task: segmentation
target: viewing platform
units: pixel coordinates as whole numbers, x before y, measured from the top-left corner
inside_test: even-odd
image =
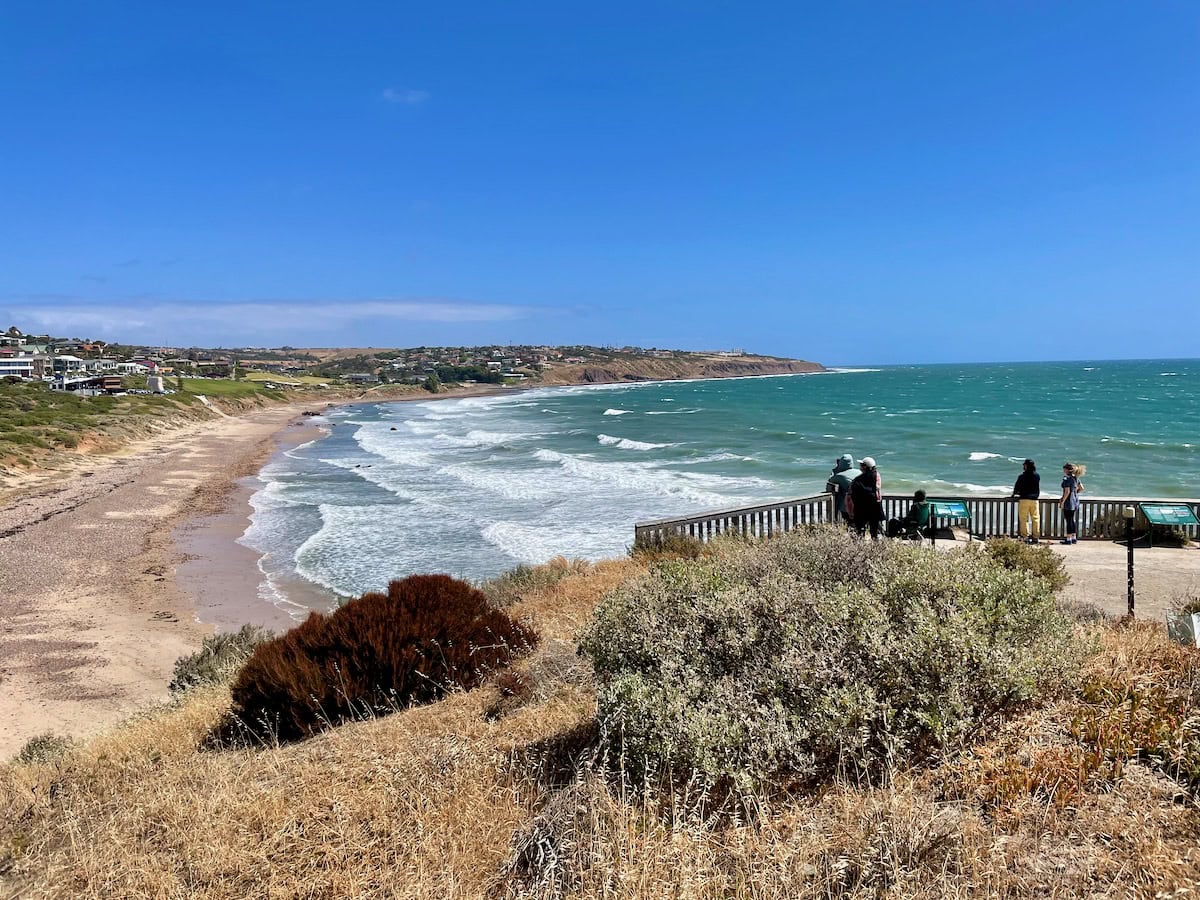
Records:
[[[1063,558],[1071,581],[1062,592],[1063,599],[1093,605],[1114,619],[1127,613],[1127,548],[1124,542],[1124,507],[1148,503],[1187,504],[1200,519],[1200,500],[1093,497],[1081,501],[1079,520],[1079,545],[1061,547],[1062,518],[1057,499],[1040,499],[1041,540]],[[760,506],[715,510],[686,517],[636,523],[635,539],[640,544],[653,544],[675,534],[705,541],[722,534],[772,535],[807,525],[830,524],[833,520],[833,497],[825,493]],[[1200,596],[1200,537],[1195,526],[1180,527],[1193,543],[1184,548],[1161,546],[1148,547],[1144,539],[1135,541],[1135,575],[1136,617],[1141,620],[1162,623],[1166,612],[1187,597]],[[928,499],[966,502],[971,518],[973,539],[1017,535],[1017,499],[1002,497],[932,497]],[[884,495],[886,517],[902,517],[912,500],[911,496]],[[1138,515],[1138,532],[1146,530],[1146,520]]]
[[[735,534],[765,537],[807,525],[831,524],[835,521],[833,494],[822,493],[758,506],[720,509],[677,518],[635,523],[635,545],[659,543],[670,536],[684,536],[703,542],[723,534]],[[1111,541],[1125,538],[1123,510],[1130,505],[1137,509],[1144,504],[1169,504],[1189,507],[1195,517],[1200,518],[1200,500],[1171,498],[1081,497],[1077,521],[1079,541]],[[1009,497],[931,495],[927,500],[963,503],[969,512],[970,536],[980,538],[1018,535],[1018,499]],[[1040,526],[1039,540],[1056,540],[1064,536],[1063,517],[1057,498],[1042,498],[1039,502]],[[885,494],[883,498],[884,518],[902,518],[912,501],[912,495]],[[1200,540],[1200,528],[1193,525],[1178,527],[1192,541]],[[1144,532],[1148,524],[1139,511],[1134,529]]]

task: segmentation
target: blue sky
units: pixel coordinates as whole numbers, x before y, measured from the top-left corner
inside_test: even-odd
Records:
[[[840,364],[985,360],[1197,356],[1200,312],[1200,4],[1189,2],[638,3],[160,2],[85,3],[3,0],[0,24],[0,327],[170,344],[407,346],[420,344],[583,343],[711,349],[731,347]]]

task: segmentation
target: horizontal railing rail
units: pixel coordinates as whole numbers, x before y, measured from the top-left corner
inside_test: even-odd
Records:
[[[724,533],[764,537],[805,525],[827,524],[834,522],[834,501],[831,494],[823,493],[758,506],[713,510],[678,518],[641,522],[635,524],[635,545],[662,544],[671,536],[681,536],[705,542]],[[1200,500],[1171,498],[1081,497],[1077,520],[1079,540],[1115,540],[1125,534],[1124,507],[1147,503],[1187,504],[1200,519]],[[1018,500],[1010,497],[931,495],[929,500],[952,500],[964,502],[970,514],[970,532],[980,537],[1018,534]],[[1039,499],[1039,539],[1063,537],[1063,517],[1057,498]],[[884,518],[902,518],[912,502],[911,495],[888,495],[883,496]],[[1200,527],[1186,526],[1179,528],[1192,540],[1200,540]],[[1144,532],[1148,522],[1138,512],[1136,526]]]
[[[680,536],[705,541],[723,534],[734,534],[764,537],[791,530],[802,525],[828,524],[834,521],[833,495],[824,493],[752,507],[722,509],[705,512],[690,516],[635,524],[635,545],[663,544],[671,536]]]

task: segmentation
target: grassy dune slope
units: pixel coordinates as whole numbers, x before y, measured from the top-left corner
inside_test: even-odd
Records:
[[[1196,653],[1166,644],[1159,628],[1090,625],[1097,643],[1074,698],[993,726],[986,741],[933,767],[897,772],[887,785],[837,783],[815,793],[761,801],[753,817],[705,817],[692,796],[623,787],[618,761],[601,762],[586,753],[596,709],[587,667],[574,654],[574,636],[604,593],[644,569],[644,562],[625,560],[568,567],[512,585],[513,614],[532,618],[543,635],[542,647],[521,665],[530,686],[524,698],[506,697],[494,686],[387,717],[345,726],[302,744],[251,751],[197,751],[198,742],[230,702],[224,688],[193,694],[181,705],[142,717],[52,763],[0,766],[0,893],[23,896],[156,897],[376,896],[433,897],[571,896],[710,897],[1150,896],[1195,884],[1200,815],[1174,747],[1190,746],[1186,722],[1197,678]]]
[[[364,394],[361,388],[345,386],[325,390],[308,383],[280,390],[268,389],[259,380],[185,379],[181,390],[169,395],[129,394],[118,396],[81,397],[69,392],[52,392],[42,383],[0,383],[0,479],[37,469],[55,469],[91,454],[111,452],[130,443],[194,423],[283,403],[312,403],[318,410],[324,403],[353,401]],[[371,392],[371,398],[393,399],[411,396],[421,389],[411,386],[392,385]],[[176,390],[176,380],[168,379],[169,388]]]
[[[66,457],[77,453],[102,452],[173,427],[214,417],[215,413],[201,402],[200,395],[216,397],[218,405],[228,413],[285,400],[285,395],[247,382],[208,380],[185,380],[183,391],[170,395],[130,394],[118,396],[85,397],[66,392],[51,392],[44,383],[0,384],[0,468],[52,466]]]

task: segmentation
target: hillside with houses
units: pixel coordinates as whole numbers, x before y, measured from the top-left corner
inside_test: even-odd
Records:
[[[553,385],[795,373],[821,371],[822,365],[805,361],[754,355],[741,350],[689,351],[637,347],[605,348],[590,346],[499,345],[398,348],[217,348],[142,346],[97,340],[28,334],[13,326],[0,335],[0,378],[46,381],[59,388],[71,389],[79,382],[106,376],[160,376],[164,378],[199,378],[272,380],[281,387],[315,383],[351,385],[453,383],[515,384],[538,383]],[[120,389],[110,380],[108,392]]]

